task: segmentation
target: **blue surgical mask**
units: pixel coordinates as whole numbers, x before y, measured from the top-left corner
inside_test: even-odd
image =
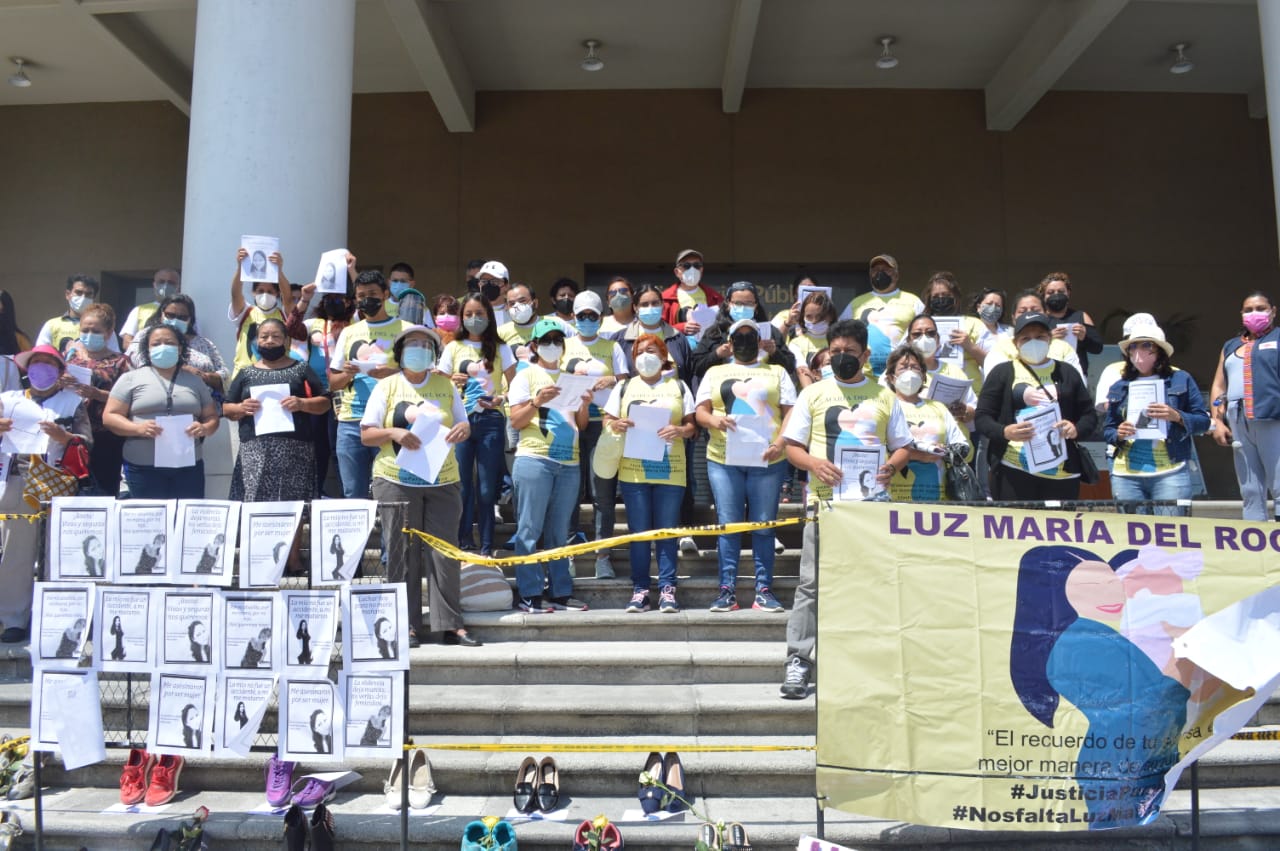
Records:
[[[834,372],[831,366],[826,365],[821,367],[820,372],[822,379],[829,379],[834,377]]]
[[[582,336],[586,338],[591,338],[595,337],[599,330],[602,321],[598,319],[588,320],[578,319],[575,323],[577,329]]]
[[[424,372],[430,369],[434,364],[435,359],[433,350],[429,348],[420,346],[404,347],[400,363],[403,368],[412,372]]]
[[[389,282],[390,292],[394,298],[399,299],[403,293],[412,288],[412,283],[405,281],[398,281],[394,280]]]
[[[169,368],[177,365],[179,357],[179,349],[177,346],[168,344],[160,344],[149,347],[149,356],[151,365],[160,368]]]
[[[85,332],[80,335],[80,340],[87,350],[93,352],[102,351],[106,346],[106,340],[105,335],[99,333]]]
[[[735,322],[747,319],[753,319],[755,315],[755,306],[751,305],[745,305],[731,304],[729,308],[729,314],[731,319]]]
[[[180,334],[186,335],[189,324],[187,320],[166,317],[162,319],[163,324],[175,329]]]
[[[639,307],[636,312],[638,318],[642,325],[653,327],[658,325],[661,320],[662,310],[662,306],[649,306],[645,307]]]

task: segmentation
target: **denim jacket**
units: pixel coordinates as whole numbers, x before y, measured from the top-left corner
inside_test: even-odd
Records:
[[[1192,449],[1191,436],[1205,433],[1209,426],[1209,414],[1198,386],[1186,371],[1176,371],[1165,380],[1165,390],[1166,404],[1179,410],[1183,418],[1181,423],[1169,422],[1166,449],[1171,460],[1175,462],[1188,461],[1191,457]],[[1125,441],[1119,438],[1117,433],[1118,427],[1126,419],[1129,381],[1121,379],[1112,386],[1108,394],[1108,408],[1104,434],[1106,442],[1122,448]]]

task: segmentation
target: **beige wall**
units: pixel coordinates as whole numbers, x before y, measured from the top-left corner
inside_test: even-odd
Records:
[[[751,90],[739,115],[723,114],[718,91],[489,93],[478,96],[476,133],[448,135],[427,94],[368,95],[354,98],[350,247],[367,264],[409,260],[428,293],[459,288],[463,261],[472,256],[499,256],[521,277],[542,288],[563,273],[581,279],[585,264],[650,263],[662,277],[679,247],[697,246],[711,263],[862,262],[878,250],[896,253],[911,288],[935,268],[953,269],[967,288],[1032,286],[1049,269],[1067,269],[1076,281],[1076,301],[1099,321],[1117,309],[1193,317],[1191,341],[1177,359],[1207,383],[1219,342],[1233,330],[1237,298],[1252,288],[1275,289],[1278,268],[1266,124],[1248,118],[1243,96],[1054,93],[1047,97],[1009,134],[986,132],[981,92]],[[0,284],[15,294],[22,323],[31,333],[58,308],[67,272],[148,269],[180,259],[187,121],[168,104],[150,103],[2,108],[0,227],[5,247]]]

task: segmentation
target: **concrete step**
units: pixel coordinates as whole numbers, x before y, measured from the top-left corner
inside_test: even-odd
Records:
[[[679,596],[686,607],[679,613],[667,614],[656,612],[629,614],[618,604],[613,608],[595,609],[583,612],[560,611],[540,614],[528,614],[517,610],[498,612],[470,612],[464,614],[464,624],[485,642],[552,641],[610,641],[629,642],[639,649],[646,641],[661,640],[700,642],[725,641],[785,642],[787,615],[748,609],[725,613],[713,613],[702,607],[692,608],[692,592],[683,589]],[[613,593],[620,595],[609,600],[630,599],[625,587]]]
[[[573,595],[587,603],[591,611],[624,610],[631,597],[633,589],[627,570],[623,564],[614,561],[616,578],[609,580],[596,580],[592,568],[574,579]],[[684,612],[706,610],[719,594],[719,574],[713,570],[707,575],[688,575],[682,571],[677,576],[677,600]],[[738,605],[744,610],[750,610],[755,594],[754,578],[749,566],[740,565],[735,584]],[[789,609],[794,601],[795,588],[799,581],[797,575],[784,575],[776,572],[771,589],[783,606]],[[650,602],[656,611],[659,591],[654,570],[650,583]],[[511,588],[516,589],[515,580],[510,579]],[[506,570],[510,576],[514,571]]]
[[[719,573],[719,562],[713,540],[696,554],[686,553],[680,555],[677,566],[677,574],[681,577],[706,578],[716,579]],[[795,546],[775,554],[774,576],[798,576],[801,552],[797,542]],[[629,577],[631,561],[628,546],[610,549],[611,561],[618,577]],[[575,578],[594,578],[596,554],[576,556],[573,561],[573,570]],[[751,576],[754,572],[752,551],[749,542],[740,550],[737,574]],[[648,563],[650,575],[656,579],[657,573],[656,556],[652,554]],[[500,555],[509,556],[514,554],[503,549]]]
[[[158,828],[172,828],[198,806],[207,806],[211,813],[204,836],[213,848],[233,847],[240,851],[279,851],[283,824],[281,815],[250,812],[264,803],[260,794],[245,792],[183,792],[161,813],[107,815],[102,813],[118,799],[115,789],[64,789],[48,795],[44,803],[44,847],[50,851],[148,849]],[[629,851],[693,847],[702,817],[744,824],[756,851],[791,851],[802,836],[817,836],[817,811],[812,796],[789,797],[724,797],[695,802],[699,814],[686,813],[662,822],[621,822],[624,812],[638,808],[633,797],[585,797],[569,800],[563,819],[512,819],[521,848],[562,849],[569,847],[578,823],[604,813],[617,822]],[[1041,851],[1064,849],[1190,849],[1191,843],[1189,793],[1175,791],[1157,821],[1141,828],[1098,832],[1047,833],[999,832],[924,827],[826,810],[824,815],[825,838],[853,849],[891,846],[912,851],[950,851],[958,846]],[[1211,850],[1259,851],[1280,846],[1280,807],[1271,789],[1205,789],[1200,798],[1200,849]],[[436,798],[431,808],[409,816],[409,847],[426,851],[454,851],[467,823],[485,814],[505,815],[511,807],[510,796],[472,796],[448,794]],[[366,851],[392,851],[400,846],[400,815],[385,810],[384,795],[342,792],[331,806],[339,848]],[[28,801],[12,804],[28,831],[15,842],[14,848],[34,848],[33,815]]]

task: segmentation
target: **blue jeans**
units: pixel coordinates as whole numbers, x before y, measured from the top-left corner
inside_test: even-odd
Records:
[[[369,499],[373,462],[380,448],[364,446],[361,442],[359,421],[338,421],[336,449],[340,476],[342,481],[343,497],[350,499]]]
[[[1148,500],[1169,500],[1190,499],[1192,495],[1192,481],[1189,465],[1185,463],[1180,469],[1160,475],[1144,476],[1113,476],[1110,481],[1114,498],[1121,502]],[[1185,516],[1185,509],[1178,506],[1139,506],[1135,512],[1139,514],[1154,514],[1160,516]]]
[[[167,468],[124,463],[124,476],[129,488],[129,497],[136,499],[205,499],[205,482],[203,461],[199,459],[193,467]]]
[[[516,556],[537,553],[540,538],[545,550],[564,546],[568,537],[569,518],[578,495],[579,481],[579,465],[568,465],[537,456],[517,456],[513,468],[513,481],[517,497],[517,526],[514,542]],[[523,563],[516,566],[517,584],[520,596],[529,598],[542,595],[544,584],[544,566],[550,577],[550,597],[570,596],[573,589],[573,579],[569,560],[563,558],[543,563]]]
[[[678,526],[682,501],[685,488],[677,485],[634,483],[622,481],[619,486],[627,514],[629,531],[634,533]],[[658,588],[677,585],[677,541],[672,537],[655,542],[658,565]],[[647,591],[650,584],[650,563],[651,547],[649,541],[635,541],[629,544],[633,589]]]
[[[744,521],[763,522],[776,520],[779,506],[781,484],[788,465],[780,461],[765,467],[748,467],[730,466],[707,460],[707,475],[714,498],[719,523],[725,524]],[[751,532],[756,590],[772,585],[774,558],[775,531],[771,528]],[[741,542],[738,535],[719,535],[717,540],[720,586],[735,587]]]
[[[493,534],[495,525],[494,508],[497,499],[499,483],[505,470],[504,446],[507,420],[499,410],[485,411],[477,410],[469,416],[471,432],[468,440],[455,445],[454,450],[458,465],[461,484],[462,511],[457,532],[459,546],[466,547],[474,546],[472,527],[475,522],[480,529],[480,549],[482,553],[491,553],[493,548]]]

